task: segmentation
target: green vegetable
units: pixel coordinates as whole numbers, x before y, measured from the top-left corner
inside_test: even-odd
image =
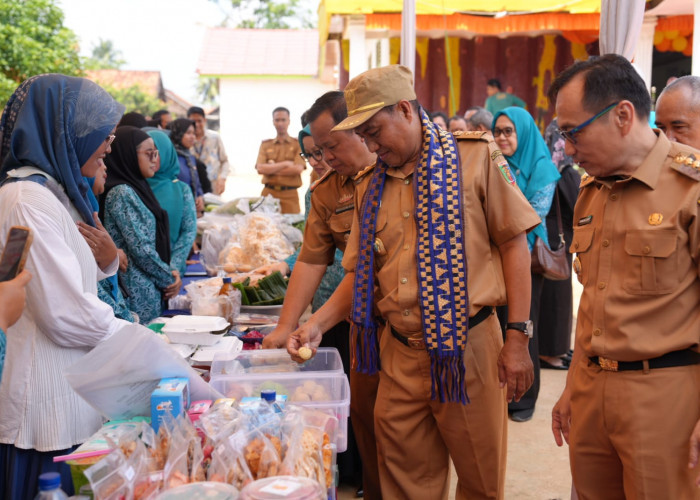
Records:
[[[239,283],[235,283],[234,282],[233,287],[240,291],[241,295],[241,304],[244,305],[250,305],[250,301],[249,301],[246,293],[245,292],[245,288],[243,284]]]

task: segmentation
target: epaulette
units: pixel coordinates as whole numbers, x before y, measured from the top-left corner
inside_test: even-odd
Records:
[[[353,176],[353,181],[357,183],[357,182],[373,170],[376,164],[377,163],[374,163],[366,167]]]
[[[312,193],[321,183],[322,183],[331,176],[337,173],[334,169],[331,168],[321,177],[311,184],[310,188],[309,188]]]
[[[680,152],[672,159],[671,168],[697,181],[700,181],[700,160],[696,154],[688,152]]]
[[[584,173],[581,178],[579,188],[585,187],[587,185],[593,182],[594,182],[595,178],[594,176],[591,176],[585,173]]]
[[[493,140],[490,131],[458,131],[453,134],[456,140],[483,140],[487,142]]]

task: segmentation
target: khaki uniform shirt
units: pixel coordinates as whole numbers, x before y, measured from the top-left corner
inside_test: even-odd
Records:
[[[462,195],[470,317],[482,307],[498,305],[506,303],[506,292],[501,259],[498,246],[519,234],[535,227],[541,221],[514,182],[506,161],[488,133],[464,133],[457,137],[462,169]],[[375,254],[375,276],[378,283],[377,307],[382,317],[403,334],[410,335],[422,331],[416,252],[416,226],[414,215],[413,170],[406,172],[399,168],[389,168],[387,174],[377,218]],[[360,231],[359,218],[355,214],[351,234],[343,260],[343,266],[347,272],[353,272],[357,261]],[[357,206],[363,199],[369,182],[364,182],[356,187],[355,202]]]
[[[634,174],[625,179],[606,179],[584,176],[574,214],[574,235],[570,251],[577,254],[573,267],[584,287],[579,309],[576,334],[586,356],[600,356],[619,361],[637,361],[657,357],[672,351],[690,348],[697,350],[700,337],[700,173],[699,169],[700,152],[684,145],[669,142],[665,135],[660,133],[655,146]],[[691,165],[686,165],[689,156]]]
[[[344,253],[353,221],[355,184],[360,182],[331,170],[311,187],[311,206],[305,227],[304,241],[299,255],[298,260],[306,263],[330,265],[333,261],[336,247]]]
[[[300,164],[306,167],[304,160],[299,155],[301,151],[298,140],[289,136],[286,139],[281,141],[276,138],[262,141],[257,158],[256,164],[275,163],[290,160],[296,164]],[[302,180],[300,175],[263,175],[262,184],[269,184],[274,186],[301,187]]]

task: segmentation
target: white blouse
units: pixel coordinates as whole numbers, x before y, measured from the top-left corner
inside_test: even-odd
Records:
[[[11,444],[19,448],[43,451],[62,450],[83,442],[103,424],[100,415],[74,392],[63,376],[63,370],[76,362],[95,345],[129,323],[116,318],[111,307],[99,300],[97,294],[98,269],[93,255],[67,209],[49,189],[33,181],[11,182],[0,189],[0,246],[4,244],[6,234],[12,225],[22,225],[32,228],[33,240],[25,267],[34,275],[27,287],[26,307],[19,321],[7,331],[7,353],[0,386],[0,443]]]

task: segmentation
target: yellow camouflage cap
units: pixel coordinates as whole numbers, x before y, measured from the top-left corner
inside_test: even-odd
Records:
[[[369,70],[352,79],[345,88],[344,94],[348,112],[348,117],[333,128],[333,131],[354,129],[368,120],[384,107],[396,104],[402,100],[416,100],[416,95],[413,86],[413,75],[409,68],[401,65],[391,65]]]

